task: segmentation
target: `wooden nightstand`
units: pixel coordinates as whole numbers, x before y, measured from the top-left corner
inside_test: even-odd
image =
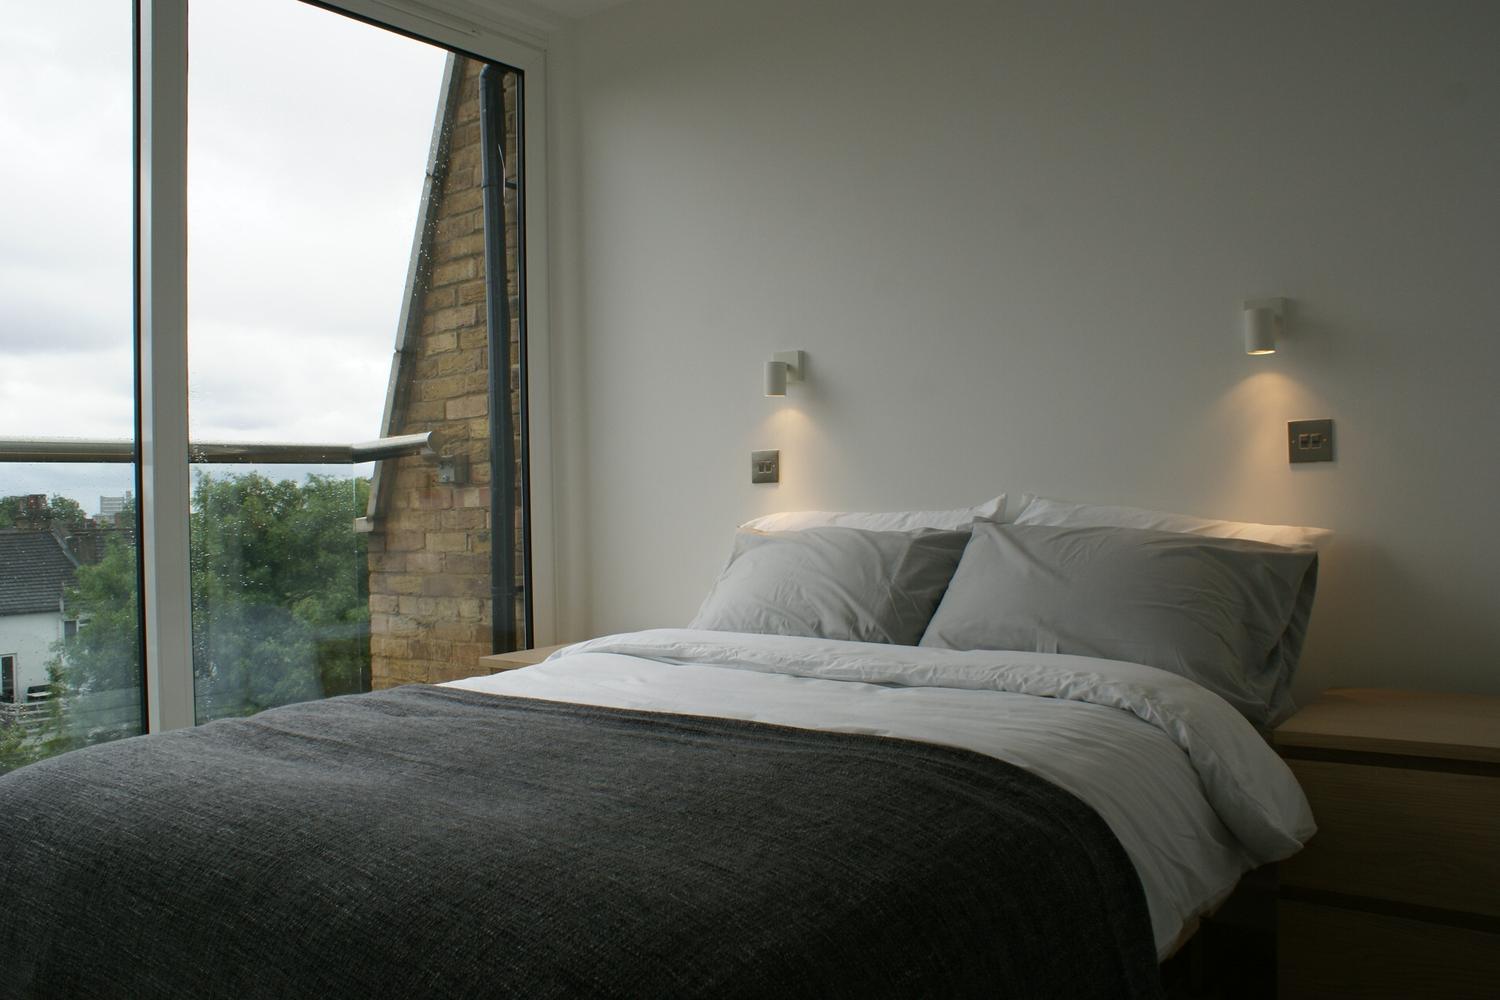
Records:
[[[1331,689],[1275,731],[1274,742],[1307,793],[1319,830],[1304,851],[1281,865],[1278,913],[1278,976],[1281,997],[1500,998],[1500,697],[1359,689]]]
[[[557,650],[573,643],[561,643],[552,645],[479,657],[479,664],[482,671],[492,673],[515,669],[540,663]]]

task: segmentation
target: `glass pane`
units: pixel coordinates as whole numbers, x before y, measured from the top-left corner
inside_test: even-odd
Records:
[[[192,526],[195,691],[198,721],[250,714],[274,705],[369,690],[369,625],[365,537],[350,528],[368,500],[368,477],[352,475],[348,466],[302,468],[201,465],[195,466]]]
[[[127,462],[94,464],[19,460],[16,447],[0,463],[0,772],[81,745],[140,732],[143,721],[134,501],[135,469],[128,459],[134,424],[132,173],[132,7],[128,0],[75,0],[65,4],[8,4],[0,45],[0,311],[0,440],[36,447],[40,438],[68,437],[125,443]]]
[[[462,361],[434,362],[423,374],[449,379],[450,398],[410,384],[413,348],[432,326],[411,318],[433,301],[435,254],[424,235],[434,198],[428,166],[435,134],[447,138],[455,124],[441,118],[455,63],[447,51],[292,0],[271,0],[248,7],[232,0],[193,0],[190,7],[189,208],[190,431],[195,451],[192,538],[196,702],[199,721],[368,688],[372,685],[372,624],[386,640],[400,599],[370,593],[404,557],[391,554],[385,512],[355,529],[381,479],[387,496],[437,486],[438,466],[430,457],[415,456],[364,467],[307,465],[287,449],[295,444],[350,444],[415,431],[452,430],[441,444],[447,456],[485,447],[484,285],[471,259],[483,255],[483,225],[477,197],[463,212],[467,232],[445,225],[441,238],[462,246],[464,262],[441,275],[447,300],[442,335]],[[448,552],[488,560],[486,468],[475,459],[445,498],[424,508],[425,527]],[[404,585],[408,596],[424,597],[446,562],[440,554]],[[248,444],[252,464],[214,465],[214,443]],[[408,401],[426,406],[419,422],[405,421]],[[454,281],[473,278],[462,302]]]
[[[348,442],[377,438],[436,104],[446,51],[294,0],[191,0],[190,11],[189,151],[190,435],[193,441]]]
[[[134,426],[133,317],[132,9],[129,0],[79,0],[67,3],[7,3],[4,30],[0,32],[0,319],[0,436],[61,436],[129,438]],[[11,480],[19,493],[52,483]]]
[[[131,466],[0,465],[0,476],[56,483],[63,489],[76,482],[119,490],[112,495],[97,495],[87,509],[63,492],[0,498],[0,674],[0,771],[69,749],[141,732],[142,702],[135,503],[131,493]]]

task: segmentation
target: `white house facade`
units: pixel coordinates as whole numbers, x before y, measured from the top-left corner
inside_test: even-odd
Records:
[[[0,531],[0,704],[17,705],[46,698],[47,664],[53,655],[53,646],[74,624],[65,612],[64,591],[76,578],[77,562],[58,538],[49,531],[12,529]]]

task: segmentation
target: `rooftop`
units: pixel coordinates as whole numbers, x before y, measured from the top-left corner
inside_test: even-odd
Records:
[[[76,563],[53,532],[21,529],[0,529],[0,616],[42,613],[59,611],[64,586],[74,583],[76,576]]]

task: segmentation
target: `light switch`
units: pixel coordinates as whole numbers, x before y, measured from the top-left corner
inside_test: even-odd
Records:
[[[1289,460],[1292,464],[1315,462],[1329,462],[1334,460],[1333,443],[1333,421],[1329,419],[1293,421],[1288,423]]]
[[[753,451],[751,458],[751,484],[779,483],[779,450],[767,450],[765,451]]]

